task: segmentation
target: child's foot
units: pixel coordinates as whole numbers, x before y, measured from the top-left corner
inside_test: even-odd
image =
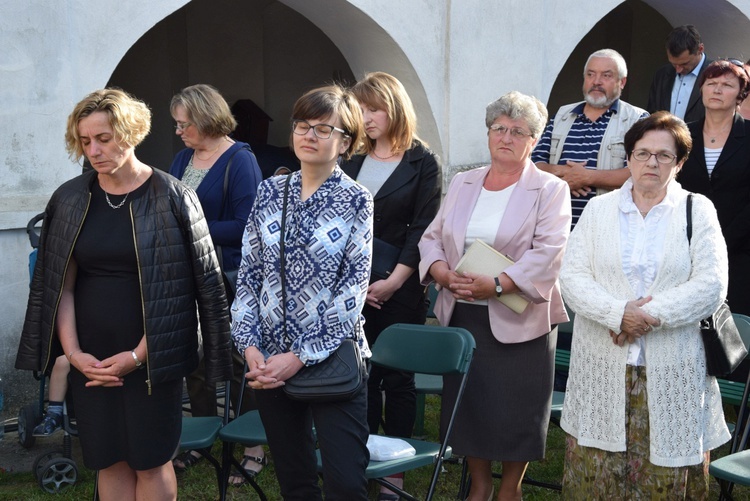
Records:
[[[33,436],[49,436],[58,431],[62,428],[62,415],[48,412],[43,419],[41,423],[34,428],[33,432]]]

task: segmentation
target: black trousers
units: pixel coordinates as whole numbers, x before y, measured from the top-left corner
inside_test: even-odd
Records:
[[[318,480],[313,429],[314,424],[323,465],[323,489],[326,501],[367,501],[367,482],[365,471],[370,457],[366,446],[368,435],[366,423],[366,385],[362,390],[353,400],[342,402],[309,404],[289,399],[281,388],[270,390],[259,390],[255,392],[260,414],[266,433],[283,499],[287,501],[319,501],[323,499]]]

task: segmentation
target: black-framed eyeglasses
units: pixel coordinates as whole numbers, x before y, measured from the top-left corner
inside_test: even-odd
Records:
[[[511,136],[517,139],[522,139],[533,135],[519,127],[510,128],[500,124],[494,124],[489,127],[489,130],[496,134],[500,136],[504,136],[507,131],[510,131]]]
[[[292,130],[294,134],[304,136],[312,129],[315,136],[320,139],[329,139],[334,131],[340,132],[342,134],[346,137],[350,135],[343,129],[327,124],[319,124],[313,125],[305,120],[299,119],[292,120]]]
[[[190,122],[177,122],[174,127],[175,129],[179,131],[183,131],[190,126],[194,124]]]
[[[674,162],[677,157],[673,154],[669,152],[662,152],[652,153],[647,150],[641,149],[632,151],[632,157],[636,160],[643,162],[647,162],[651,156],[654,156],[659,164],[669,165]]]

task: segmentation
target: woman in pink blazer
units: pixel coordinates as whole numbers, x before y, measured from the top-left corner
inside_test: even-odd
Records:
[[[567,320],[557,281],[571,221],[570,195],[565,182],[536,168],[529,158],[547,121],[547,110],[536,98],[511,91],[487,106],[486,117],[491,165],[455,175],[438,214],[420,240],[420,275],[424,285],[435,281],[439,292],[435,312],[441,324],[464,327],[475,336],[477,349],[451,441],[455,453],[466,456],[472,478],[469,500],[483,501],[494,498],[490,462],[501,460],[503,475],[497,500],[520,499],[522,478],[529,461],[544,458],[553,384],[556,325]],[[475,240],[482,240],[515,262],[498,276],[456,272],[455,268],[466,250]],[[497,299],[504,294],[519,294],[530,302],[522,313],[516,313]],[[443,410],[450,409],[457,393],[458,379],[445,377]]]

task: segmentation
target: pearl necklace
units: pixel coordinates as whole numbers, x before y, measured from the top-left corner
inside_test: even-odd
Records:
[[[140,172],[136,172],[136,176],[131,184],[130,189],[125,195],[123,199],[119,204],[115,205],[111,202],[109,197],[107,191],[102,188],[105,193],[105,198],[108,205],[113,209],[118,209],[122,207],[125,203],[130,193],[131,193],[140,174]]]

